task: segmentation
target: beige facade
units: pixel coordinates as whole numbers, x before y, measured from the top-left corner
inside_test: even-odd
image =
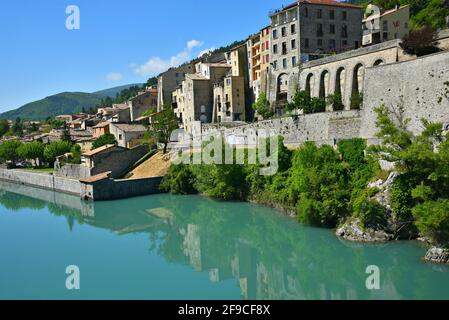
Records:
[[[269,26],[261,30],[260,35],[261,33],[261,60],[260,71],[261,69],[260,76],[260,92],[263,92],[267,93],[268,78],[270,67],[270,47],[271,49],[270,40],[270,26]]]
[[[158,89],[157,99],[158,111],[160,111],[164,105],[168,104],[169,106],[172,102],[172,94],[175,89],[184,81],[186,74],[195,72],[194,63],[188,63],[183,65],[176,68],[172,68],[161,74],[158,78],[158,82],[157,91]]]
[[[110,133],[114,135],[118,144],[118,146],[126,148],[132,148],[140,144],[141,144],[143,138],[147,130],[143,125],[116,124],[110,124]]]
[[[367,17],[363,21],[363,37],[362,44],[365,46],[395,39],[401,39],[409,33],[410,5],[399,7],[386,11],[382,12],[375,6],[371,7],[373,14]]]
[[[221,81],[214,84],[214,99],[213,122],[221,123],[237,121],[246,121],[245,94],[244,77],[238,76],[227,76]]]
[[[144,92],[139,92],[138,95],[130,99],[127,104],[128,104],[130,116],[130,122],[134,122],[144,114],[148,109],[153,108],[157,108],[158,104],[157,99],[158,101],[158,90],[156,86],[152,86],[146,88]]]

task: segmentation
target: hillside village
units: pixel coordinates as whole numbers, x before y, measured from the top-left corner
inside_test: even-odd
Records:
[[[212,52],[161,73],[153,83],[148,82],[135,96],[110,101],[89,112],[61,115],[45,121],[1,120],[0,179],[78,196],[85,201],[112,200],[165,192],[184,194],[203,194],[217,199],[250,201],[274,207],[298,218],[300,222],[337,229],[337,235],[348,240],[371,242],[423,238],[436,247],[428,251],[427,261],[449,263],[448,195],[447,168],[449,149],[449,20],[438,28],[423,26],[411,28],[411,6],[403,5],[380,11],[336,0],[301,0],[269,12],[270,23],[234,46]],[[230,144],[247,146],[249,133],[267,130],[282,143],[278,151],[279,171],[271,177],[261,176],[256,165],[229,165],[172,166],[167,152],[169,144],[177,141],[169,134],[177,129],[184,129],[183,138],[207,138],[219,133]],[[394,166],[402,161],[408,165]]]
[[[101,106],[95,111],[64,115],[44,121],[3,120],[0,126],[2,145],[15,141],[17,150],[21,144],[34,143],[38,150],[35,156],[26,159],[27,152],[14,152],[4,147],[0,152],[3,161],[14,167],[33,168],[48,166],[50,171],[65,163],[92,167],[88,158],[101,153],[112,153],[117,147],[124,153],[137,153],[123,167],[131,168],[136,160],[155,148],[160,140],[151,130],[158,116],[170,109],[176,115],[178,126],[192,136],[200,136],[219,131],[228,131],[228,135],[238,135],[247,128],[269,128],[275,130],[285,138],[287,144],[299,145],[306,141],[334,144],[339,140],[361,136],[369,140],[374,138],[375,132],[365,132],[373,126],[364,123],[367,119],[367,96],[371,95],[370,88],[365,88],[367,73],[376,68],[418,60],[417,54],[402,46],[401,42],[410,32],[410,5],[400,6],[367,16],[362,7],[348,3],[331,0],[303,0],[269,12],[271,23],[227,51],[213,52],[162,73],[157,78],[157,85],[144,86],[135,96],[122,103],[113,103],[109,106]],[[434,34],[432,53],[449,49],[449,31],[440,30]],[[67,174],[71,179],[92,177],[92,172],[83,174]],[[441,121],[444,114],[432,114],[429,119]],[[134,151],[143,145],[147,146],[146,152]],[[121,173],[112,177],[119,178],[125,173]]]

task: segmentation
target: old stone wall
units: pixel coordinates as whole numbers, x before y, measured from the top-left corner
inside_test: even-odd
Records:
[[[121,180],[107,179],[91,184],[87,184],[83,183],[81,187],[81,198],[87,200],[101,201],[108,200],[121,199],[160,193],[159,186],[163,178],[164,177],[152,177],[154,178],[134,179],[127,179]]]
[[[392,111],[399,112],[402,107],[403,111],[402,117],[410,120],[408,127],[415,134],[419,134],[422,129],[421,119],[426,119],[432,122],[449,122],[449,52],[443,52],[410,61],[366,69],[364,89],[364,103],[362,111],[362,121],[359,135],[364,138],[373,138],[377,130],[375,125],[376,115],[374,109],[383,104]]]
[[[54,175],[59,177],[63,177],[77,179],[86,178],[92,176],[90,168],[87,167],[82,165],[74,164],[66,164],[60,168],[55,170]]]
[[[79,181],[74,179],[70,179],[62,177],[57,177],[50,174],[30,172],[21,170],[14,170],[0,169],[0,180],[8,181],[22,185],[32,186],[49,190],[71,194],[76,195],[80,195],[81,186]]]

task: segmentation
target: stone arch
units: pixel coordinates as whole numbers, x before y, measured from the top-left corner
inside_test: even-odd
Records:
[[[329,92],[329,88],[330,72],[326,69],[324,70],[323,70],[320,76],[320,80],[319,95],[320,98],[325,98],[328,96]]]
[[[343,110],[344,108],[345,94],[344,96],[345,91],[346,79],[346,69],[343,67],[341,67],[337,69],[335,79],[335,83],[334,94],[336,98],[340,101],[334,103],[333,108],[335,110]]]
[[[363,83],[365,67],[362,62],[358,62],[355,66],[353,70],[352,79],[352,87],[350,103],[351,109],[359,109],[361,106],[360,100],[361,98],[361,94],[363,91]]]
[[[309,73],[306,78],[305,85],[305,91],[308,92],[309,96],[312,96],[312,93],[314,88],[313,83],[314,85],[314,75],[313,73]]]
[[[374,66],[379,66],[383,64],[385,64],[385,63],[384,59],[380,58],[378,60],[377,58],[373,65]]]
[[[277,83],[277,87],[276,110],[275,110],[277,114],[282,114],[284,108],[288,101],[288,97],[289,79],[288,74],[284,73],[282,73],[278,76]]]

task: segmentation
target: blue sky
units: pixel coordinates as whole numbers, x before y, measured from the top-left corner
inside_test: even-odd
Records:
[[[159,73],[165,66],[198,56],[201,51],[221,46],[243,38],[269,24],[268,11],[294,1],[290,0],[238,0],[216,1],[190,0],[166,0],[162,1],[148,0],[19,0],[15,1],[2,1],[0,5],[0,112],[17,108],[24,104],[64,91],[75,91],[90,92],[131,83],[144,82],[151,76]],[[66,30],[66,7],[70,5],[77,5],[80,10],[80,30]]]

